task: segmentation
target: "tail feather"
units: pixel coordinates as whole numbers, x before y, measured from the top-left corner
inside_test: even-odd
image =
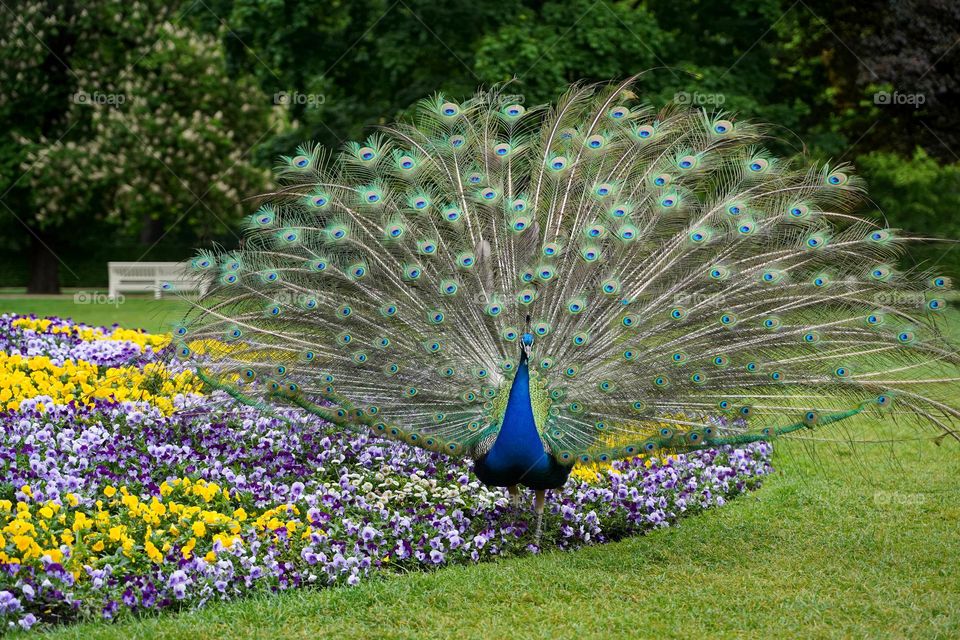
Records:
[[[469,455],[499,427],[525,331],[535,334],[531,362],[535,417],[545,442],[562,462],[622,457],[664,448],[677,450],[794,436],[804,427],[827,434],[833,424],[868,412],[917,416],[939,436],[957,437],[960,356],[938,330],[950,279],[922,268],[897,268],[912,237],[855,216],[865,188],[849,166],[776,159],[764,147],[765,129],[722,113],[710,114],[673,104],[658,111],[637,101],[632,78],[609,86],[573,85],[554,106],[527,108],[496,88],[458,104],[439,94],[420,103],[415,122],[388,127],[332,156],[315,146],[302,147],[278,165],[279,187],[250,219],[243,249],[199,255],[193,265],[212,285],[183,324],[181,356],[201,343],[207,382],[257,407],[286,402],[342,426],[361,425],[433,450]]]

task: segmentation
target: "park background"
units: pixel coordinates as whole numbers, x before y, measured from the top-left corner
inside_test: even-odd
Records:
[[[674,99],[770,124],[775,152],[852,163],[868,182],[871,197],[862,211],[921,236],[960,238],[960,4],[947,0],[835,2],[815,0],[734,0],[726,3],[648,1],[398,0],[306,1],[280,0],[32,0],[14,3],[3,0],[0,12],[0,285],[8,295],[106,287],[108,261],[167,261],[188,258],[196,247],[237,244],[243,216],[253,209],[249,198],[270,188],[270,169],[278,156],[311,139],[333,147],[370,134],[373,126],[403,117],[417,100],[438,91],[459,99],[481,87],[512,80],[511,89],[529,105],[552,101],[573,81],[614,79],[650,69],[640,87],[655,106]],[[914,255],[956,275],[960,256],[949,244],[919,246]]]

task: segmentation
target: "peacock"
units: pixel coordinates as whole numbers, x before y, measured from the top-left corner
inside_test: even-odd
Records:
[[[847,165],[778,158],[769,151],[769,129],[728,114],[672,104],[657,109],[639,99],[638,76],[622,82],[572,85],[553,105],[529,106],[499,86],[458,102],[439,94],[417,103],[415,115],[333,153],[310,144],[279,160],[276,191],[259,198],[241,248],[200,251],[191,264],[209,288],[174,330],[176,356],[193,361],[205,383],[265,412],[282,405],[314,414],[339,429],[364,429],[432,451],[470,458],[481,483],[506,488],[515,506],[522,486],[534,490],[535,536],[540,543],[545,492],[563,486],[575,465],[791,437],[810,429],[827,434],[835,423],[866,413],[887,420],[906,416],[914,437],[959,440],[958,354],[941,332],[950,284],[948,276],[906,262],[905,246],[920,239],[853,213],[866,202],[863,182]]]

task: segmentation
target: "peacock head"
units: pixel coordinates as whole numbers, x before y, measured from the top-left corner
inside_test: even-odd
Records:
[[[522,344],[529,346],[534,343],[534,334],[527,332],[522,335]]]

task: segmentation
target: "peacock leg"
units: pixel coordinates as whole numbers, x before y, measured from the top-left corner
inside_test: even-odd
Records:
[[[542,533],[542,522],[545,503],[545,490],[537,490],[535,493],[535,498],[534,505],[537,516],[535,534],[535,542],[539,547]]]
[[[507,488],[510,498],[511,506],[515,509],[519,507],[520,501],[520,490],[518,485],[507,486]]]

